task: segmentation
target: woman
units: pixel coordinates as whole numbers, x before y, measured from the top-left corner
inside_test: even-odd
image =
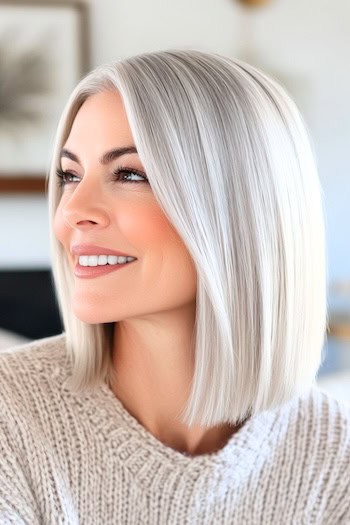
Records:
[[[59,124],[48,181],[54,278],[65,333],[22,346],[0,358],[2,419],[0,499],[2,523],[119,524],[275,524],[333,524],[350,522],[350,444],[348,407],[317,388],[315,378],[321,362],[326,323],[324,227],[320,186],[307,134],[295,105],[276,82],[247,63],[202,51],[170,50],[140,55],[95,69],[80,82],[69,99]]]

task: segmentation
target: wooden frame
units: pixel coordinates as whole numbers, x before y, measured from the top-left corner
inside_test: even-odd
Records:
[[[259,7],[267,5],[272,0],[239,0],[241,4],[244,4],[245,6],[252,7]]]
[[[63,27],[58,18],[69,21],[72,28],[77,28],[76,32],[72,30],[70,37],[75,47],[71,54],[76,58],[70,69],[76,71],[75,78],[69,79],[59,95],[61,96],[54,119],[50,128],[50,139],[54,132],[54,121],[57,126],[58,116],[67,97],[77,82],[90,68],[89,16],[87,4],[82,0],[0,0],[0,37],[1,31],[7,29],[5,25],[1,26],[1,22],[6,17],[2,15],[2,11],[12,22],[11,15],[16,22],[21,18],[13,15],[19,14],[23,17],[29,15],[33,16],[37,29],[42,22],[43,32],[50,34],[48,20],[52,26],[56,24],[58,34],[67,41],[67,27]],[[37,192],[41,193],[46,191],[46,178],[45,167],[37,168],[33,165],[30,170],[18,169],[14,166],[9,169],[4,163],[1,167],[1,159],[7,158],[0,151],[0,193],[20,193]],[[61,68],[53,72],[54,61],[50,62],[49,74],[65,76],[61,74],[63,62],[71,55],[67,53],[62,57]],[[43,161],[47,161],[49,153],[47,144],[43,149]],[[57,42],[56,55],[61,57],[60,53],[62,46],[59,45],[59,37],[55,34]],[[29,28],[31,24],[23,25],[23,31]],[[40,136],[37,143],[40,147]],[[43,141],[48,140],[46,135]],[[42,16],[39,15],[42,9]],[[47,24],[45,28],[45,19]]]

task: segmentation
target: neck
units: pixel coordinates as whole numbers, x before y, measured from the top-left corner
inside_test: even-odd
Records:
[[[114,393],[131,415],[161,442],[177,450],[194,455],[213,452],[221,448],[238,428],[228,424],[224,424],[209,428],[198,425],[187,427],[180,419],[180,415],[188,399],[194,368],[193,328],[195,312],[193,308],[157,319],[127,320],[115,324],[113,351],[113,365],[115,373],[111,388]]]

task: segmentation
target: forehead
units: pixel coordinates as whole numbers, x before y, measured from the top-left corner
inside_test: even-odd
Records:
[[[87,143],[98,140],[100,142],[111,142],[110,146],[116,146],[121,142],[132,143],[133,139],[121,95],[116,91],[105,91],[92,95],[87,98],[78,111],[75,117],[68,137],[66,142],[66,146],[74,147],[74,144]]]

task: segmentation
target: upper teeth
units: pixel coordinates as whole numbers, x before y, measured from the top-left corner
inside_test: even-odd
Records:
[[[79,264],[82,266],[93,266],[110,264],[111,265],[119,264],[129,262],[136,259],[134,257],[128,256],[101,255],[94,255],[90,256],[86,255],[81,255],[83,256],[79,256]]]

